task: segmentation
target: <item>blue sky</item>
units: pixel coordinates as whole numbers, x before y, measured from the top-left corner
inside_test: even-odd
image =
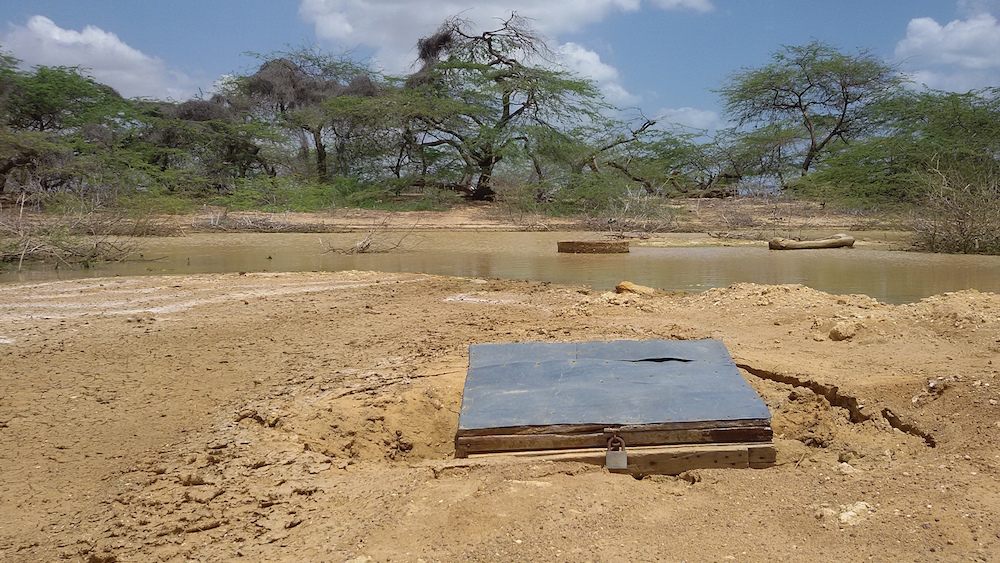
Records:
[[[456,13],[485,27],[514,10],[531,20],[568,67],[596,81],[611,103],[693,127],[712,129],[725,122],[714,90],[723,84],[727,76],[741,68],[764,65],[781,45],[802,45],[816,38],[847,51],[867,49],[910,74],[917,83],[940,89],[961,91],[1000,84],[1000,0],[527,0],[490,1],[408,0],[4,0],[0,8],[0,47],[28,64],[81,66],[125,95],[182,100],[210,91],[214,82],[228,73],[249,71],[259,63],[245,52],[265,53],[310,43],[335,53],[351,48],[357,56],[371,57],[388,72],[405,73],[413,61],[416,39],[431,34],[444,19]]]

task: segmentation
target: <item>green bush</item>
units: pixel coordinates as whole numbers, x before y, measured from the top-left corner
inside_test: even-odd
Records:
[[[212,204],[240,211],[253,210],[271,212],[293,211],[302,212],[320,211],[332,208],[341,203],[345,193],[349,193],[359,185],[355,179],[343,178],[334,179],[331,183],[321,184],[311,183],[301,184],[289,178],[255,178],[237,181],[234,187],[229,193],[211,200]]]
[[[435,187],[414,188],[412,178],[396,178],[382,183],[340,190],[343,206],[348,207],[394,211],[434,211],[447,209],[461,201],[461,195],[454,191]]]

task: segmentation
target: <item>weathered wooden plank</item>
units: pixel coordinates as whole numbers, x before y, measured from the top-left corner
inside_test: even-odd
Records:
[[[626,446],[668,445],[673,444],[705,443],[748,442],[763,442],[770,441],[773,437],[773,433],[770,427],[760,428],[723,428],[657,431],[643,431],[617,432],[617,434],[625,440]]]
[[[776,448],[771,444],[761,444],[759,445],[748,445],[749,465],[752,468],[764,468],[772,466],[776,463]]]
[[[605,446],[608,438],[602,433],[595,434],[565,434],[519,435],[461,436],[456,438],[456,457],[464,457],[469,454],[483,453],[510,452],[553,449],[591,448]]]
[[[651,475],[674,475],[693,469],[718,468],[735,468],[744,469],[749,467],[748,458],[748,449],[744,446],[710,446],[701,448],[691,447],[657,452],[629,451],[628,467],[624,471],[632,474]]]
[[[553,434],[462,436],[456,437],[456,457],[477,453],[491,453],[539,450],[555,450],[573,448],[594,448],[605,447],[612,434],[602,432],[586,434]],[[723,428],[658,431],[647,432],[638,430],[626,432],[615,432],[625,440],[626,447],[680,444],[695,444],[755,442],[769,442],[772,438],[772,431],[770,427],[763,428]]]
[[[627,449],[628,457],[628,468],[622,472],[638,475],[650,475],[655,474],[674,475],[693,469],[722,468],[764,468],[774,463],[766,464],[762,460],[775,458],[775,451],[772,444],[749,445],[745,444],[705,444],[694,445],[651,446]],[[471,460],[506,456],[534,461],[577,462],[604,466],[605,462],[605,451],[600,449],[576,449],[556,452],[548,451],[534,451],[482,454],[472,455]],[[751,459],[759,460],[751,463]]]

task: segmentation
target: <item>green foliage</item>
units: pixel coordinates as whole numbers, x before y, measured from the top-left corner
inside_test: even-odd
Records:
[[[898,90],[903,80],[894,68],[869,52],[862,51],[855,55],[845,54],[826,44],[815,41],[805,46],[787,46],[772,54],[772,62],[760,68],[742,70],[730,76],[728,84],[719,90],[727,111],[740,125],[762,125],[776,127],[786,132],[792,130],[790,124],[795,123],[802,134],[796,159],[803,174],[807,173],[814,162],[836,141],[846,142],[863,136],[871,130],[870,108],[877,102]],[[782,135],[781,142],[787,147],[788,138]]]
[[[358,188],[357,182],[349,179],[341,179],[331,184],[300,184],[292,179],[274,178],[259,178],[237,181],[235,186],[228,194],[211,199],[211,204],[222,206],[235,210],[257,210],[273,212],[291,211],[302,212],[327,210],[336,206],[344,194]]]
[[[262,56],[263,62],[254,74],[232,80],[226,96],[252,111],[261,111],[271,115],[265,118],[285,128],[290,141],[298,142],[300,159],[313,158],[311,172],[314,180],[322,184],[329,180],[331,173],[349,175],[353,146],[358,139],[368,139],[367,124],[355,120],[349,115],[339,113],[327,103],[340,97],[370,97],[376,95],[379,89],[375,82],[377,75],[368,68],[344,56],[334,56],[313,48],[301,48]],[[330,148],[333,152],[332,172],[328,156]]]
[[[215,96],[180,103],[124,99],[74,68],[41,67],[19,72],[16,59],[0,56],[0,186],[30,191],[65,207],[68,201],[91,210],[111,205],[167,210],[187,208],[188,203],[167,204],[168,197],[184,202],[217,203],[236,209],[322,209],[337,204],[404,206],[425,209],[449,206],[454,192],[485,199],[491,197],[494,171],[535,170],[539,184],[568,185],[594,150],[611,158],[615,149],[635,140],[633,135],[609,132],[612,143],[589,146],[596,139],[575,138],[584,122],[596,130],[609,123],[599,114],[605,107],[593,85],[553,66],[544,42],[514,15],[497,29],[473,33],[466,22],[453,18],[441,30],[450,38],[436,50],[421,49],[422,68],[404,84],[384,79],[347,57],[330,55],[312,48],[293,49],[265,57],[255,73],[230,79]]]
[[[719,131],[712,143],[695,142],[699,135],[641,118],[630,122],[614,117],[593,84],[561,69],[527,21],[513,14],[493,30],[473,30],[468,22],[454,17],[417,46],[420,69],[404,80],[383,77],[347,57],[306,47],[268,55],[254,73],[233,78],[212,98],[173,102],[125,100],[75,67],[40,67],[19,71],[17,60],[0,52],[0,190],[24,191],[53,213],[84,213],[115,206],[135,214],[183,212],[208,203],[235,210],[316,211],[344,205],[393,210],[444,209],[462,195],[474,199],[500,198],[516,213],[585,214],[620,229],[658,230],[674,220],[666,197],[730,196],[751,186],[863,208],[892,205],[921,206],[934,212],[919,224],[926,248],[962,252],[995,252],[996,178],[1000,176],[1000,87],[961,94],[900,90],[901,78],[895,69],[865,51],[848,55],[820,42],[777,50],[767,66],[737,72],[720,92],[735,126]]]
[[[790,181],[786,186],[786,190],[790,195],[842,205],[858,206],[871,205],[894,205],[917,202],[924,187],[918,179],[918,170],[911,168],[914,163],[908,160],[900,138],[872,137],[842,147],[826,158],[823,164],[813,174]]]
[[[47,175],[61,163],[66,161],[69,148],[53,135],[34,131],[16,132],[0,127],[0,192],[4,191],[3,186],[9,176],[13,176],[23,185],[30,185],[38,175]]]
[[[578,176],[573,183],[557,192],[547,203],[546,210],[556,215],[566,215],[581,214],[597,216],[607,212],[613,205],[627,193],[632,183],[617,176],[604,176],[591,174]]]
[[[103,119],[116,111],[121,99],[117,92],[87,76],[77,67],[52,67],[38,66],[30,73],[16,73],[8,95],[7,121],[11,128],[38,131],[58,131]]]
[[[636,143],[630,144],[625,153],[625,158],[634,163],[630,167],[633,176],[641,177],[648,193],[666,196],[694,197],[713,196],[721,189],[725,189],[737,175],[731,171],[732,165],[725,157],[721,144],[701,144],[694,142],[692,133],[662,130]]]
[[[991,88],[963,94],[933,91],[904,92],[882,101],[877,107],[878,130],[868,137],[838,148],[813,175],[793,185],[793,192],[799,195],[817,197],[833,201],[870,201],[878,203],[923,204],[935,182],[928,181],[928,173],[935,171],[931,176],[956,174],[969,178],[991,177],[1000,170],[1000,88]]]
[[[8,98],[14,87],[17,77],[17,68],[19,60],[7,54],[0,51],[0,123],[6,123],[8,119],[7,112],[8,102]]]
[[[418,197],[399,202],[402,206],[401,210],[418,211],[441,211],[446,210],[460,203],[460,196],[455,191],[431,187],[423,190]]]
[[[405,188],[410,188],[413,180],[403,179],[398,181],[392,181],[359,187],[357,189],[341,190],[341,202],[346,207],[352,207],[393,211],[438,211],[450,208],[460,201],[460,196],[456,192],[431,186],[425,187],[419,191],[401,192]]]
[[[897,155],[903,152],[910,162],[927,164],[933,163],[935,168],[943,167],[990,172],[1000,169],[1000,88],[994,87],[963,94],[931,91],[904,94],[887,100],[882,109],[886,132],[885,136],[898,140]]]

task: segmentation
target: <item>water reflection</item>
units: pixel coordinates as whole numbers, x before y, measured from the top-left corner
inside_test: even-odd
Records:
[[[212,273],[247,271],[336,271],[349,269],[534,280],[586,285],[605,290],[624,280],[663,289],[696,291],[743,282],[770,284],[798,283],[835,294],[865,293],[887,303],[911,302],[930,295],[969,288],[1000,293],[1000,257],[937,255],[862,249],[768,251],[764,245],[749,247],[709,247],[697,246],[670,248],[634,247],[627,255],[572,255],[555,253],[557,240],[584,238],[578,233],[429,232],[408,234],[395,252],[376,254],[346,255],[328,251],[332,248],[348,248],[364,236],[357,234],[200,234],[184,237],[141,240],[141,261],[104,265],[88,270],[55,270],[51,265],[18,272],[0,272],[0,282],[26,281],[121,275]]]

